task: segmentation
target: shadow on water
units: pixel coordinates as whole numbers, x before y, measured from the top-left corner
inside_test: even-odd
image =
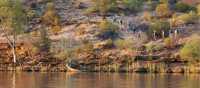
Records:
[[[178,74],[140,74],[120,73],[75,73],[71,74],[67,73],[20,73],[4,72],[0,72],[0,88],[200,88],[200,74],[192,74],[188,75]]]

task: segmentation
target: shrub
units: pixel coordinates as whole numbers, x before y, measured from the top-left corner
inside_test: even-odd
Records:
[[[200,61],[200,44],[199,46],[200,42],[200,36],[196,35],[194,35],[190,38],[189,42],[188,40],[182,49],[181,48],[180,55],[182,59],[185,59],[189,61]]]
[[[178,2],[177,4],[176,2],[175,9],[176,11],[180,12],[184,12],[195,11],[196,9],[196,8],[187,4],[182,2]]]
[[[50,2],[48,4],[47,2],[46,9],[46,10],[42,18],[43,22],[44,23],[48,25],[58,25],[59,23],[59,19],[58,14],[57,16],[54,6],[54,4]]]
[[[169,37],[164,39],[164,43],[167,48],[169,48],[173,47],[174,44],[172,43],[174,43],[172,38]]]
[[[31,19],[37,16],[37,14],[35,10],[30,10],[30,9],[26,11],[26,16],[30,19]]]
[[[114,45],[114,43],[112,39],[108,39],[107,41],[106,39],[106,43],[105,48],[112,48]]]
[[[70,55],[71,52],[70,52],[66,50],[65,51],[59,52],[54,55],[54,57],[60,60],[64,60],[64,61],[68,59]]]
[[[98,11],[98,8],[94,7],[89,7],[91,8],[87,8],[84,12],[84,14],[88,14],[87,15]]]
[[[150,42],[146,44],[145,47],[147,52],[152,53],[155,51],[157,51],[163,49],[165,47],[161,44],[159,44],[154,42]]]
[[[124,3],[127,8],[132,11],[139,11],[140,10],[142,6],[144,1],[142,0],[123,0]]]
[[[168,4],[159,4],[156,8],[156,15],[159,17],[169,17],[171,13],[169,9]]]
[[[179,16],[176,18],[177,22],[182,22],[183,24],[196,23],[198,21],[198,17],[196,13],[191,11],[191,12],[187,14],[187,13]]]
[[[200,16],[200,3],[197,7],[198,16]]]
[[[85,11],[88,11],[85,13],[89,12],[87,13],[99,11],[102,15],[106,15],[107,12],[111,11],[116,9],[116,0],[91,0],[94,2],[94,6],[89,8],[87,8],[89,9]]]
[[[121,39],[117,39],[114,43],[115,46],[120,49],[134,49],[134,44],[133,40],[129,39],[124,39],[126,40]]]
[[[177,19],[177,15],[175,14],[173,14],[172,18],[170,18],[169,22],[170,20],[170,26],[172,27],[176,27],[183,24],[184,23],[179,22]]]
[[[151,21],[152,17],[151,13],[146,11],[143,13],[143,19],[146,21]]]
[[[161,4],[162,3],[168,3],[168,0],[159,0]]]
[[[100,32],[98,35],[100,38],[105,39],[114,39],[118,37],[118,26],[114,24],[113,23],[108,21],[109,20],[104,20],[99,24]]]

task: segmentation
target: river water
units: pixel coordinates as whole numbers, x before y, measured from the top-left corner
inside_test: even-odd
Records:
[[[200,88],[200,74],[192,74],[188,75],[178,74],[143,74],[113,73],[22,73],[0,72],[0,88]]]

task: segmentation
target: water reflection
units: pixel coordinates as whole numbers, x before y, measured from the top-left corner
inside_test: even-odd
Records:
[[[76,74],[56,73],[20,73],[4,72],[0,72],[0,88],[200,88],[200,74],[192,74],[188,75],[178,74],[129,74],[125,73],[121,74],[115,73],[80,73]]]

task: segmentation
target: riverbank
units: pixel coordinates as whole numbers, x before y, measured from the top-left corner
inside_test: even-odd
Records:
[[[9,71],[26,72],[73,72],[69,69],[74,69],[79,72],[117,72],[122,73],[120,72],[127,73],[200,73],[200,63],[196,64],[192,64],[188,65],[183,63],[163,63],[158,63],[140,62],[133,62],[135,63],[124,64],[118,65],[120,64],[109,64],[100,66],[94,65],[90,65],[78,67],[78,66],[73,68],[71,67],[66,66],[65,64],[53,65],[50,64],[45,66],[30,66],[26,65],[22,66],[18,66],[14,67],[13,65],[0,65],[0,71]]]

